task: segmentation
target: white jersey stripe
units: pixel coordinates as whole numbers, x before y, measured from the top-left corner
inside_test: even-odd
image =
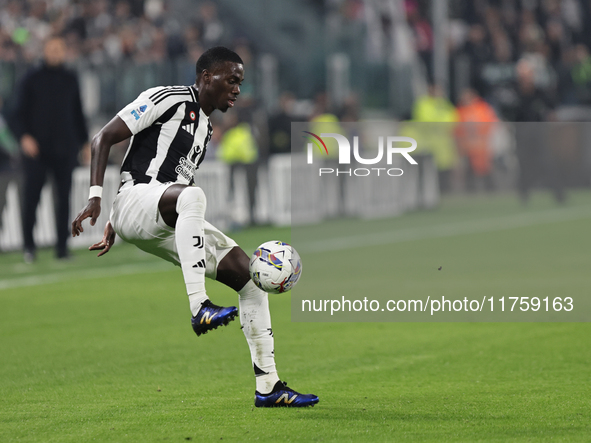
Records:
[[[192,95],[194,101],[197,102],[198,102],[197,92],[196,89],[191,86],[190,85],[189,89]]]
[[[208,133],[208,124],[209,120],[208,118],[204,113],[202,109],[200,109],[199,112],[199,123],[196,130],[195,136],[195,140],[206,140]],[[202,150],[205,147],[201,146]]]
[[[175,113],[174,117],[167,122],[163,124],[160,131],[160,135],[158,139],[156,156],[152,159],[148,168],[145,174],[155,179],[165,159],[171,144],[179,129],[186,106],[184,103],[180,105]]]

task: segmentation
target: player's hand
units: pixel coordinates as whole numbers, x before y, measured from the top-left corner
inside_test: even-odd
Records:
[[[82,222],[86,219],[90,217],[91,218],[90,222],[91,226],[94,226],[101,212],[101,198],[97,197],[92,197],[94,198],[89,199],[87,206],[80,212],[72,223],[72,236],[74,237],[80,235],[80,233],[84,231],[82,227]]]
[[[21,138],[20,142],[22,150],[25,156],[32,158],[36,158],[39,154],[39,147],[37,142],[35,138],[28,134],[24,134]]]
[[[112,227],[112,226],[109,220],[105,226],[103,238],[100,242],[96,243],[89,247],[89,250],[98,250],[102,251],[97,255],[97,258],[107,253],[111,248],[115,241],[115,232]]]

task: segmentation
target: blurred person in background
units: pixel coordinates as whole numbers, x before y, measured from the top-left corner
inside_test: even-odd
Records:
[[[225,34],[225,30],[224,23],[219,18],[216,4],[211,1],[206,1],[200,4],[198,18],[196,25],[198,27],[201,39],[204,46],[214,46],[222,42]]]
[[[468,189],[474,190],[482,181],[488,190],[492,190],[494,186],[492,179],[492,154],[490,145],[492,132],[498,119],[494,110],[489,104],[480,97],[474,89],[468,88],[461,92],[458,110],[459,123],[456,130],[458,145],[460,152],[467,160],[467,181]]]
[[[434,123],[421,125],[421,142],[417,147],[416,153],[427,152],[432,154],[438,169],[440,189],[445,192],[452,189],[452,175],[457,166],[457,150],[453,134],[455,127],[454,123],[458,122],[458,114],[456,108],[444,95],[442,88],[436,84],[429,84],[428,93],[418,98],[413,106],[412,117],[413,122],[428,123]],[[443,125],[435,123],[448,123]]]
[[[480,94],[485,94],[485,89],[483,74],[484,65],[493,60],[493,51],[489,41],[486,37],[487,36],[485,28],[480,24],[473,24],[468,31],[467,40],[465,45],[463,51],[470,61],[470,77],[473,83]]]
[[[6,194],[9,184],[16,179],[17,174],[16,169],[16,163],[18,155],[18,144],[10,130],[2,113],[3,102],[0,97],[0,232],[2,228],[3,211],[6,204]],[[3,248],[0,243],[0,250]]]
[[[560,168],[555,167],[556,159],[555,147],[548,145],[550,126],[542,123],[554,120],[554,104],[549,94],[536,85],[534,65],[527,59],[521,59],[518,63],[516,69],[517,81],[512,96],[512,101],[504,103],[504,116],[508,120],[516,123],[515,127],[516,151],[519,164],[519,177],[518,188],[520,197],[523,203],[528,203],[532,187],[541,183],[551,188],[558,203],[562,203],[566,200],[563,180],[560,173]]]
[[[507,94],[506,99],[500,106],[501,112],[505,120],[515,122],[541,122],[551,120],[554,104],[550,93],[537,85],[536,78],[535,64],[529,58],[523,58],[516,64],[516,80],[511,90],[511,94]]]
[[[254,206],[257,182],[258,161],[258,146],[253,133],[251,125],[247,122],[244,115],[237,112],[231,114],[227,114],[226,126],[228,129],[224,132],[217,149],[217,158],[230,166],[230,188],[235,202],[236,200],[237,187],[235,174],[239,171],[243,171],[246,177],[248,196],[248,203],[249,219],[246,224],[250,224],[255,223]]]
[[[22,216],[24,244],[24,258],[28,264],[36,259],[36,247],[33,236],[33,229],[36,222],[36,211],[48,173],[52,174],[56,207],[55,211],[57,235],[56,254],[57,258],[64,259],[69,257],[67,242],[69,231],[70,192],[72,183],[72,174],[77,162],[79,152],[88,139],[87,125],[83,113],[77,76],[64,66],[66,52],[65,41],[59,37],[53,37],[46,41],[44,48],[44,59],[41,66],[30,71],[21,82],[13,121],[14,132],[20,143],[22,152],[23,192],[23,212]]]
[[[591,105],[591,56],[587,47],[583,44],[579,44],[573,49],[574,63],[570,71],[570,74],[574,91],[573,91],[578,103],[582,105]]]
[[[434,40],[433,31],[430,23],[423,15],[416,0],[407,0],[405,3],[405,9],[408,23],[414,35],[415,48],[424,65],[428,80],[432,82],[434,73],[433,59],[432,54],[433,54]]]
[[[293,111],[295,100],[294,94],[290,92],[282,92],[279,98],[279,109],[269,117],[268,125],[269,137],[269,155],[287,153],[291,153],[291,124],[294,120]]]
[[[359,97],[356,93],[350,93],[345,99],[339,111],[339,120],[344,123],[353,123],[358,122],[360,118],[361,108]]]
[[[321,91],[315,95],[314,107],[309,119],[310,123],[309,127],[311,132],[318,135],[325,133],[331,133],[346,134],[345,130],[340,123],[338,116],[334,113],[329,101],[329,97],[326,91]],[[338,170],[339,147],[336,139],[332,137],[325,137],[323,140],[327,150],[327,156],[324,162],[325,166],[333,169]],[[346,205],[345,175],[335,176],[338,188],[338,198],[336,205],[340,212],[344,213]]]
[[[328,94],[324,90],[315,95],[313,111],[309,119],[311,131],[316,134],[325,133],[338,133],[343,134],[344,130],[341,125],[338,117],[330,107]],[[324,142],[328,150],[328,158],[335,160],[338,158],[338,142],[333,138],[326,138]]]

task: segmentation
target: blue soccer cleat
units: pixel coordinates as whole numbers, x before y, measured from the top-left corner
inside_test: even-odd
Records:
[[[203,304],[197,315],[191,319],[193,329],[198,336],[204,334],[213,329],[216,329],[220,326],[226,325],[238,315],[238,311],[236,307],[220,307],[213,304],[210,300],[206,300]]]
[[[302,407],[313,406],[320,401],[316,395],[310,394],[301,394],[288,387],[286,383],[279,380],[275,385],[271,393],[264,395],[255,390],[255,407]]]

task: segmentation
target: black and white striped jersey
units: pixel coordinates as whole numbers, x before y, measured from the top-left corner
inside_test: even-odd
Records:
[[[212,127],[208,117],[203,112],[199,104],[197,90],[192,86],[152,87],[140,94],[138,98],[124,108],[117,114],[126,124],[133,135],[121,168],[121,179],[125,182],[133,180],[135,184],[156,181],[163,183],[172,182],[192,185],[195,171],[203,160],[206,148],[212,134]]]

